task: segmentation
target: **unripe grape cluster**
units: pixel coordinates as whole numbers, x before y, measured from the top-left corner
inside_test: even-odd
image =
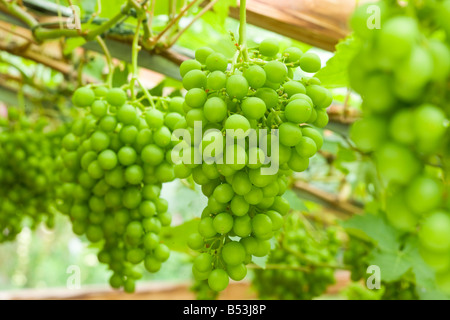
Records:
[[[449,118],[450,114],[450,32],[448,25],[450,18],[450,1],[423,1],[419,3],[410,2],[406,7],[390,1],[379,1],[382,25],[380,29],[367,29],[367,5],[361,6],[355,13],[351,21],[355,33],[363,42],[363,46],[351,63],[349,70],[351,85],[362,97],[365,117],[353,125],[351,135],[358,148],[373,155],[381,177],[388,186],[386,217],[392,225],[404,232],[418,232],[422,256],[437,272],[438,282],[445,291],[450,292],[450,206],[445,200],[446,191],[442,173],[438,168],[431,169],[430,164],[436,167],[447,166],[450,162]]]
[[[52,128],[48,120],[42,117],[35,121],[15,108],[11,107],[8,110],[8,118],[0,118],[0,242],[14,240],[17,234],[21,232],[24,225],[34,228],[41,222],[45,222],[49,228],[54,224],[55,207],[54,209],[55,189],[59,183],[54,174],[58,167],[55,159],[59,151],[64,128]]]
[[[252,50],[247,59],[240,45],[234,60],[230,62],[224,55],[207,48],[199,48],[194,55],[196,59],[183,62],[180,71],[187,92],[184,105],[186,121],[184,127],[192,138],[196,123],[200,125],[202,139],[180,140],[178,144],[184,144],[183,155],[195,160],[197,154],[202,161],[183,161],[175,164],[175,173],[178,178],[192,177],[208,198],[208,206],[204,209],[197,233],[191,234],[187,243],[191,249],[199,251],[192,268],[195,279],[207,281],[211,289],[218,291],[224,290],[231,279],[237,281],[243,280],[247,273],[246,265],[252,261],[252,257],[264,257],[270,252],[270,240],[283,225],[283,217],[289,212],[289,204],[282,196],[287,188],[287,177],[293,172],[303,172],[309,167],[309,160],[322,147],[323,139],[316,127],[324,127],[328,122],[327,108],[332,102],[331,93],[321,85],[317,78],[305,76],[295,81],[294,76],[301,69],[308,73],[316,73],[321,67],[320,57],[313,53],[303,53],[299,48],[289,48],[281,53],[277,42],[269,39],[262,42],[258,49]],[[275,163],[280,169],[268,174],[264,170]],[[251,144],[251,140],[260,142],[256,147]],[[235,133],[234,137],[229,137],[229,132]]]
[[[144,108],[139,102],[130,101],[125,91],[119,88],[110,89],[103,87],[92,88],[83,87],[76,90],[72,99],[75,106],[83,109],[84,116],[73,122],[71,130],[62,140],[63,151],[61,157],[64,167],[60,177],[63,182],[60,196],[64,200],[59,209],[71,217],[74,234],[85,235],[91,243],[101,243],[102,248],[98,255],[99,262],[107,264],[113,272],[110,283],[113,288],[123,288],[127,292],[133,292],[135,288],[135,280],[142,276],[135,270],[135,266],[143,262],[146,270],[150,272],[156,272],[161,268],[161,264],[169,258],[169,248],[160,241],[159,235],[162,227],[170,225],[172,216],[168,213],[168,202],[160,197],[162,184],[171,181],[175,178],[170,156],[172,121],[168,113],[157,108]],[[176,98],[163,104],[175,108],[183,103],[183,98]]]
[[[337,265],[337,254],[340,248],[340,241],[337,236],[337,229],[331,226],[326,229],[312,229],[309,223],[305,223],[304,218],[295,213],[287,217],[285,224],[285,232],[279,237],[277,247],[270,253],[266,269],[256,269],[252,284],[256,288],[260,298],[265,299],[300,300],[309,300],[321,295],[326,291],[327,287],[335,282],[333,265]],[[277,266],[277,269],[270,269],[271,266]]]

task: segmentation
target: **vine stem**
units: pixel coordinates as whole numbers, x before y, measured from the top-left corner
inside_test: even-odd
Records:
[[[168,47],[172,47],[178,40],[184,32],[186,32],[192,25],[194,23],[200,18],[214,6],[219,0],[214,0],[210,2],[205,6],[200,13],[199,13],[191,20],[187,26],[186,26],[175,35],[168,46]]]
[[[107,63],[109,72],[107,78],[107,84],[109,88],[112,88],[113,73],[114,69],[113,64],[112,57],[105,42],[104,41],[101,37],[100,35],[95,38],[101,47],[104,53]]]
[[[155,100],[154,99],[149,92],[143,85],[141,81],[138,79],[136,79],[144,94],[147,99],[150,103],[152,108],[156,108],[156,106],[153,100]]]
[[[243,58],[244,61],[248,61],[248,50],[247,46],[246,29],[246,0],[240,0],[240,16],[239,37],[239,45],[240,45]]]
[[[156,37],[151,40],[151,45],[154,46],[169,29],[176,24],[179,19],[193,6],[200,0],[194,0],[182,9],[178,15],[168,23],[168,24]]]
[[[140,36],[140,32],[142,21],[142,19],[138,19],[138,20],[136,28],[136,33],[133,40],[132,47],[132,77],[130,85],[133,100],[134,99],[136,99],[136,95],[135,88],[134,84],[137,79],[138,81],[138,55],[141,48],[139,44]]]

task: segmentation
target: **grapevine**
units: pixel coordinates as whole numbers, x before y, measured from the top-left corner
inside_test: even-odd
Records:
[[[48,228],[52,228],[54,224],[55,206],[55,191],[58,187],[58,180],[55,175],[58,165],[55,159],[60,150],[59,146],[65,127],[55,128],[43,117],[38,120],[26,115],[20,109],[11,107],[8,111],[8,118],[0,118],[0,237],[0,243],[14,240],[17,234],[21,232],[22,228],[27,225],[33,229],[37,227],[40,222],[45,222]]]
[[[437,282],[443,291],[449,293],[450,265],[450,209],[448,200],[448,181],[449,147],[448,132],[450,111],[449,104],[450,64],[449,31],[450,1],[410,1],[405,7],[388,0],[380,2],[382,29],[368,30],[365,20],[367,5],[360,7],[353,16],[351,23],[357,37],[363,40],[363,46],[350,64],[349,74],[352,86],[363,98],[364,118],[353,125],[351,137],[363,152],[372,154],[383,182],[387,188],[383,209],[386,219],[396,228],[406,234],[415,234],[419,239],[419,249],[423,258],[436,272]]]
[[[160,242],[159,234],[162,227],[170,225],[172,216],[168,213],[168,202],[160,197],[162,183],[171,181],[175,178],[173,167],[170,160],[171,131],[181,115],[169,110],[178,110],[183,102],[182,98],[174,98],[169,101],[161,100],[153,107],[145,109],[141,102],[130,100],[123,89],[100,87],[80,87],[73,95],[73,104],[84,111],[84,116],[74,122],[70,133],[66,135],[62,141],[63,151],[61,155],[65,168],[61,173],[61,179],[64,183],[61,196],[65,200],[60,209],[72,218],[74,234],[85,235],[91,243],[101,243],[101,249],[98,254],[99,261],[108,265],[113,272],[109,282],[113,288],[124,287],[125,292],[133,292],[135,288],[135,280],[143,276],[133,267],[143,262],[146,270],[150,272],[157,272],[169,257],[170,252],[167,246]]]

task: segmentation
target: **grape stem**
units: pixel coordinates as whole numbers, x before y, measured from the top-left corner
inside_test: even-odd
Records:
[[[112,88],[113,73],[114,69],[112,58],[112,57],[108,48],[105,42],[101,37],[99,34],[96,38],[96,40],[99,44],[101,47],[103,51],[107,62],[108,68],[107,84],[109,88]]]
[[[135,84],[136,79],[139,83],[138,76],[138,55],[141,48],[139,44],[140,34],[140,32],[142,21],[141,17],[140,19],[139,17],[136,28],[136,33],[133,40],[132,49],[132,78],[130,83],[130,87],[133,99],[136,99]]]
[[[246,36],[246,0],[240,0],[240,16],[239,37],[239,43],[242,55],[242,57],[244,61],[248,61],[249,60]]]
[[[147,99],[150,103],[152,108],[156,108],[156,106],[153,100],[155,100],[154,99],[149,92],[143,85],[141,81],[138,79],[136,79],[144,94]]]

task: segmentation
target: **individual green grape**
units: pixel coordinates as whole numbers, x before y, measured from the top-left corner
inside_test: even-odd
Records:
[[[280,83],[284,81],[287,75],[287,70],[286,65],[278,61],[269,61],[264,67],[264,71],[266,72],[267,80],[272,82],[275,83]]]
[[[312,112],[312,108],[308,101],[301,99],[297,99],[293,101],[289,103],[288,103],[285,109],[285,116],[287,120],[297,124],[299,124],[307,122],[310,117]]]
[[[241,75],[233,75],[228,78],[226,85],[226,89],[229,96],[234,99],[235,98],[239,100],[243,99],[247,94],[249,89],[249,85],[245,77]]]
[[[222,257],[224,261],[227,265],[234,266],[238,265],[244,262],[246,254],[246,252],[244,246],[240,243],[235,241],[231,241],[224,245],[223,249],[222,250]]]
[[[193,108],[201,108],[205,103],[207,99],[207,95],[205,91],[203,89],[197,88],[193,88],[187,92],[185,99],[186,104],[190,107]]]
[[[233,218],[230,214],[226,213],[221,213],[214,217],[213,222],[213,226],[216,232],[220,234],[225,234],[229,232],[232,229],[233,225]]]
[[[93,90],[87,87],[81,87],[76,90],[73,95],[72,100],[73,104],[78,107],[84,108],[90,106],[95,100],[95,94]]]
[[[438,211],[427,217],[422,225],[418,235],[422,245],[430,251],[443,252],[450,250],[450,217],[448,213],[443,211]]]
[[[208,70],[212,72],[215,71],[220,71],[224,72],[226,71],[228,66],[228,62],[226,58],[223,54],[215,52],[210,54],[207,58],[205,63]]]
[[[211,289],[212,289],[217,292],[222,291],[227,287],[229,283],[229,279],[228,275],[225,270],[221,269],[215,269],[209,274],[208,279],[208,283]]]
[[[262,87],[263,87],[266,81],[266,74],[264,70],[264,69],[257,65],[253,65],[246,69],[243,74],[247,81],[251,88],[258,89]]]
[[[298,48],[294,47],[289,47],[291,48],[288,48],[284,51],[283,56],[286,57],[286,62],[289,63],[298,62],[302,56],[303,54],[302,50]]]
[[[226,118],[227,114],[227,106],[225,102],[221,99],[217,97],[213,97],[209,99],[208,99],[204,105],[204,114],[206,119],[210,122],[217,123],[221,122]]]
[[[185,62],[184,60],[180,66],[180,74],[183,78],[189,71],[196,70],[201,70],[202,66],[200,62],[195,60],[186,60]]]
[[[252,119],[257,120],[264,116],[265,113],[267,109],[265,104],[264,101],[259,98],[255,97],[250,97],[242,101],[241,108],[244,114],[248,119]]]
[[[304,71],[310,73],[314,73],[318,72],[321,68],[321,62],[320,57],[316,54],[312,52],[307,52],[302,55],[302,56],[299,61],[300,63],[300,68]]]
[[[183,85],[186,90],[190,90],[194,88],[205,88],[206,86],[207,78],[205,74],[200,70],[195,69],[190,71],[183,77]]]
[[[276,56],[278,54],[279,50],[279,44],[277,40],[275,39],[264,39],[259,46],[259,51],[263,56],[272,57]]]
[[[264,101],[268,110],[269,110],[276,107],[278,103],[278,95],[276,91],[272,89],[268,88],[261,88],[256,91],[256,92],[255,96],[259,98]]]
[[[301,140],[302,136],[302,131],[299,126],[292,123],[287,122],[280,125],[279,130],[279,135],[280,143],[288,147],[292,147],[297,145]]]
[[[109,104],[116,107],[120,107],[120,106],[124,105],[127,100],[127,96],[125,92],[122,89],[118,88],[114,88],[109,90],[106,96],[106,99]]]
[[[215,51],[208,47],[201,47],[195,51],[195,56],[196,60],[200,62],[201,64],[205,64],[207,59],[210,55],[214,53],[214,52]]]

